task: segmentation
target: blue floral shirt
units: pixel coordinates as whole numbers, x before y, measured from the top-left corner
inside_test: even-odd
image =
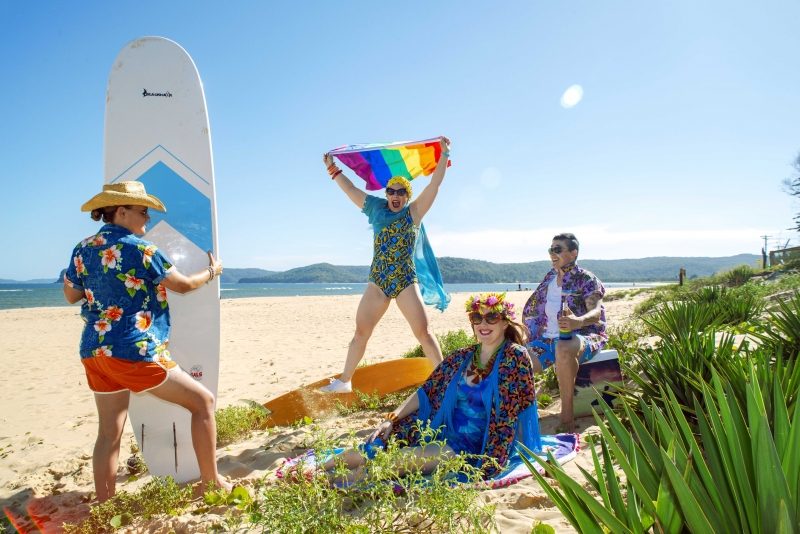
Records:
[[[174,268],[157,247],[118,225],[106,224],[94,235],[83,240],[74,248],[69,266],[65,275],[66,281],[76,289],[82,290],[86,294],[80,310],[85,324],[80,344],[80,358],[111,357],[134,361],[168,361],[170,357],[167,347],[170,329],[170,320],[166,291],[161,282]]]

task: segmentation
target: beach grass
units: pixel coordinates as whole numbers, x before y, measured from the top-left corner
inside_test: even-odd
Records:
[[[477,498],[479,490],[475,484],[480,478],[480,472],[462,456],[442,456],[439,460],[442,467],[427,477],[406,461],[407,457],[401,453],[402,443],[390,439],[386,450],[378,452],[362,480],[343,490],[331,482],[342,476],[347,468],[338,463],[331,479],[318,471],[316,476],[301,476],[276,479],[268,477],[255,481],[249,490],[239,486],[230,493],[218,490],[207,490],[202,500],[192,499],[190,486],[180,487],[170,478],[155,478],[137,492],[121,492],[104,503],[92,507],[88,518],[79,524],[65,524],[64,531],[68,534],[111,532],[123,527],[147,529],[149,520],[162,516],[214,514],[212,523],[203,526],[203,530],[222,532],[252,531],[298,533],[385,532],[495,532],[494,507]],[[338,442],[318,428],[312,427],[310,444],[320,458]],[[421,432],[435,443],[436,439],[431,429],[422,427]],[[361,440],[352,432],[348,440],[350,446],[356,446]],[[460,475],[467,484],[453,484],[453,475]]]
[[[244,406],[234,405],[216,410],[215,415],[217,431],[217,445],[222,446],[244,439],[249,436],[251,432],[262,429],[270,414],[269,410],[255,401],[249,400],[243,400]]]
[[[446,355],[459,349],[475,344],[476,340],[473,335],[462,329],[445,332],[444,334],[435,334],[441,348],[442,354]],[[425,356],[420,344],[413,348],[402,355],[403,358],[423,357]]]

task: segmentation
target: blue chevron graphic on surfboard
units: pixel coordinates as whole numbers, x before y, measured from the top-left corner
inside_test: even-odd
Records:
[[[160,161],[151,167],[138,178],[145,186],[147,191],[163,201],[168,211],[166,213],[150,210],[151,221],[149,227],[154,227],[160,220],[165,220],[175,229],[204,251],[212,250],[211,211],[210,199],[201,193],[165,164]]]

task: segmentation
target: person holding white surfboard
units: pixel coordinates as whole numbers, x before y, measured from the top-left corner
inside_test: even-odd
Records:
[[[335,163],[332,156],[326,153],[323,160],[331,177],[353,203],[367,215],[374,230],[374,253],[368,283],[356,312],[356,331],[350,343],[343,372],[320,390],[327,393],[348,393],[352,391],[351,379],[365,352],[367,343],[374,329],[394,299],[423,349],[425,355],[435,367],[442,361],[441,349],[429,325],[419,284],[414,252],[417,239],[426,239],[421,228],[421,221],[433,204],[447,169],[449,153],[449,140],[443,137],[441,141],[441,155],[428,185],[413,202],[411,182],[400,175],[389,179],[385,189],[385,199],[369,195],[354,185]]]
[[[74,248],[69,266],[64,275],[63,293],[70,304],[82,301],[81,314],[85,324],[80,344],[80,354],[89,386],[94,393],[99,419],[98,434],[93,453],[93,471],[97,500],[103,502],[114,495],[121,436],[127,416],[130,393],[148,392],[163,400],[180,405],[191,413],[191,435],[204,489],[210,484],[230,491],[231,485],[219,475],[216,462],[216,427],[214,413],[214,396],[205,387],[179,368],[170,357],[168,347],[170,323],[166,289],[182,294],[200,287],[222,273],[222,264],[209,252],[209,267],[190,275],[181,274],[155,245],[141,238],[150,219],[148,209],[167,211],[162,202],[156,197],[147,193],[143,184],[136,180],[104,185],[102,191],[84,204],[80,210],[91,212],[92,219],[106,223],[96,234],[83,240]]]

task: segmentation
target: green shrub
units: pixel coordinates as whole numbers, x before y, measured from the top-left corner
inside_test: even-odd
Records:
[[[252,525],[266,532],[306,533],[376,532],[490,532],[493,528],[493,507],[479,501],[477,488],[472,484],[452,485],[452,473],[462,473],[468,480],[477,481],[480,473],[469,464],[464,456],[442,456],[438,468],[425,481],[417,469],[407,466],[402,477],[398,468],[406,457],[400,451],[401,443],[391,439],[386,450],[379,452],[370,463],[363,479],[346,490],[335,489],[326,476],[300,477],[293,481],[282,480],[260,486],[256,497],[247,514]],[[346,468],[340,465],[335,472],[339,475],[344,475]],[[316,448],[318,455],[324,455],[323,449]]]
[[[254,430],[261,429],[269,416],[269,410],[262,405],[254,401],[242,401],[247,403],[246,407],[234,405],[217,410],[215,414],[217,429],[217,443],[219,447],[247,437]]]
[[[593,448],[594,474],[579,468],[589,485],[585,486],[570,478],[556,463],[539,462],[559,484],[552,486],[530,466],[533,475],[577,531],[590,533],[691,532],[710,532],[791,533],[800,531],[800,412],[789,413],[784,399],[798,396],[799,389],[784,391],[775,377],[771,397],[761,386],[755,372],[750,370],[743,411],[728,381],[714,373],[710,385],[702,384],[702,396],[696,400],[693,409],[697,416],[696,435],[682,407],[668,389],[662,388],[661,395],[670,399],[662,408],[640,397],[638,412],[623,406],[629,427],[610,409],[603,405],[606,421],[594,414],[602,435],[600,455]],[[617,468],[625,474],[625,483],[618,477]],[[769,402],[774,408],[771,414],[765,406]]]
[[[88,518],[78,524],[64,524],[64,533],[69,534],[90,534],[110,532],[122,526],[131,524],[136,520],[147,520],[159,514],[180,515],[190,503],[192,491],[191,486],[179,487],[170,476],[165,478],[155,478],[142,487],[137,493],[130,493],[121,491],[103,503],[92,507]]]
[[[745,284],[755,273],[754,269],[750,266],[746,265],[740,265],[720,274],[719,276],[724,284],[731,287],[736,287]]]
[[[607,330],[608,338],[607,349],[617,350],[619,354],[620,360],[625,360],[642,345],[644,338],[648,336],[647,330],[643,322],[638,319],[632,319],[619,326],[611,327]]]
[[[462,329],[455,331],[450,331],[444,334],[436,335],[438,341],[443,355],[446,356],[458,349],[473,345],[476,341],[473,335]],[[403,355],[402,358],[424,357],[424,353],[420,344],[415,347]]]
[[[553,398],[549,393],[543,392],[538,395],[537,400],[539,408],[545,408],[549,406],[553,403]]]
[[[338,414],[344,416],[367,410],[372,411],[387,411],[395,408],[413,392],[417,390],[417,386],[400,391],[383,395],[363,393],[357,390],[353,391],[357,395],[357,400],[354,404],[346,405],[340,402],[336,402],[336,410]]]

